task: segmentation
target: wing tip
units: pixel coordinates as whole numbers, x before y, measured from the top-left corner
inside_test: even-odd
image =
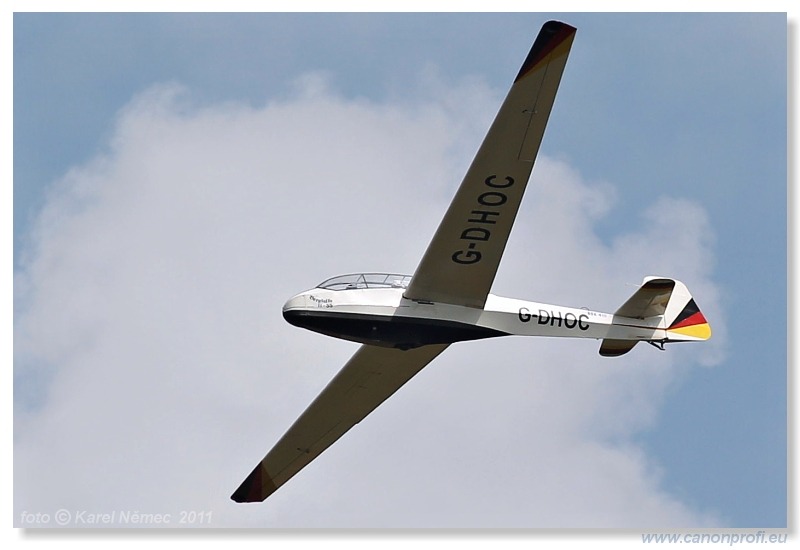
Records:
[[[519,80],[529,72],[543,59],[557,47],[566,41],[571,40],[577,30],[576,28],[568,24],[554,20],[550,20],[543,25],[532,47],[515,80],[515,82]]]
[[[278,489],[264,469],[260,462],[229,498],[238,503],[257,502],[261,502]]]

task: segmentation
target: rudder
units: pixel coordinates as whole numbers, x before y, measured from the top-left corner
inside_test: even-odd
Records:
[[[701,341],[708,340],[711,336],[711,329],[709,324],[702,312],[701,312],[694,299],[690,295],[689,300],[667,326],[668,340],[683,341],[692,341],[696,340]]]

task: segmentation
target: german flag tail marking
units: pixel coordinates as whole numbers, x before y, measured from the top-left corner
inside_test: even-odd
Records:
[[[708,322],[698,307],[694,299],[692,297],[667,329],[671,340],[708,340],[711,336],[711,329]]]

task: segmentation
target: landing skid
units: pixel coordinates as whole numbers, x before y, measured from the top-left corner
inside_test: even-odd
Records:
[[[666,342],[666,340],[647,340],[647,343],[660,350],[661,351],[665,351],[665,347],[664,346]]]

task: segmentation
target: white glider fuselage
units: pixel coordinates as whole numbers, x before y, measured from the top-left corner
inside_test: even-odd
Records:
[[[372,273],[338,276],[288,300],[282,314],[292,325],[363,344],[231,495],[235,502],[262,502],[401,387],[454,342],[513,335],[592,338],[601,340],[599,355],[614,358],[627,353],[642,340],[662,348],[667,342],[708,340],[711,328],[684,284],[672,278],[647,276],[630,298],[611,314],[500,297],[489,294],[536,159],[575,34],[575,28],[559,21],[548,21],[542,26],[509,91],[412,276]]]
[[[582,308],[573,308],[489,295],[482,309],[449,303],[413,300],[404,297],[405,288],[399,283],[409,277],[391,276],[397,278],[394,285],[375,285],[359,288],[355,285],[325,284],[297,295],[284,304],[283,315],[293,325],[331,336],[366,344],[402,349],[411,349],[421,346],[512,335],[655,341],[663,341],[668,338],[661,316],[642,319],[627,318]]]

